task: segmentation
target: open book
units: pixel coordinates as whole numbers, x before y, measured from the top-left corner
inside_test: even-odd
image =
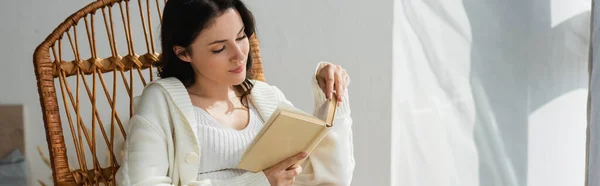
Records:
[[[337,101],[336,96],[332,96],[333,98],[326,102],[315,113],[318,115],[315,117],[295,108],[281,104],[266,122],[263,128],[254,139],[242,157],[241,161],[238,166],[238,168],[254,172],[262,171],[298,153],[303,152],[310,154],[314,148],[318,145],[328,132],[329,128],[333,126],[333,122],[337,106]],[[292,166],[299,166],[305,161],[303,160]]]

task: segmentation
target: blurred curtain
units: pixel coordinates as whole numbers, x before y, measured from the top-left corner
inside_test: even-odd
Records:
[[[586,124],[586,110],[589,80],[588,70],[590,35],[591,0],[422,0],[396,0],[394,7],[393,71],[392,184],[400,186],[550,186],[581,185],[585,184]]]

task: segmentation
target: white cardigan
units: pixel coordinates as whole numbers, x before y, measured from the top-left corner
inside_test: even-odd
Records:
[[[199,156],[201,148],[198,144],[193,107],[187,91],[181,82],[175,78],[165,78],[154,81],[145,87],[141,96],[135,98],[135,112],[129,123],[124,158],[116,176],[117,185],[165,185],[207,186],[226,185],[269,185],[268,181],[263,172],[253,173],[249,172],[238,177],[227,180],[204,180],[196,181],[197,172],[199,167]],[[296,177],[295,185],[350,185],[355,164],[354,159],[349,100],[347,93],[337,111],[334,125],[328,134],[308,158],[308,162],[300,175]],[[254,86],[250,98],[264,121],[268,119],[280,102],[291,104],[277,87],[269,85],[260,81],[254,81]],[[313,75],[313,89],[315,110],[326,101],[325,95],[318,86]]]

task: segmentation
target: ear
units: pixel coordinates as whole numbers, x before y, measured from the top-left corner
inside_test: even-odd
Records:
[[[186,48],[179,46],[174,46],[173,49],[174,53],[176,54],[179,59],[185,62],[191,62],[192,60],[191,55],[190,57],[188,50],[187,52]]]

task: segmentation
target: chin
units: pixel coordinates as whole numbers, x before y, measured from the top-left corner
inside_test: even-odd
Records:
[[[242,74],[237,75],[233,77],[232,77],[231,81],[233,85],[238,85],[242,84],[245,80],[246,78],[246,74],[244,73],[240,73]]]

